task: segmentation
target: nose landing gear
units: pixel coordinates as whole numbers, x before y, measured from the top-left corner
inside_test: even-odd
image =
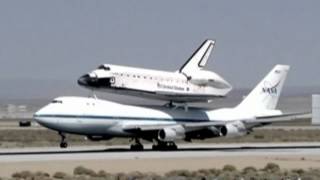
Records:
[[[63,148],[64,149],[68,147],[68,143],[67,143],[65,134],[61,132],[59,132],[59,134],[61,137],[60,148]]]

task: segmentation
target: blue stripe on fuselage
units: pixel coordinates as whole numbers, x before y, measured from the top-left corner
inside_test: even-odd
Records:
[[[34,115],[35,118],[42,118],[40,117],[47,118],[69,118],[88,119],[94,119],[113,120],[148,120],[163,121],[167,121],[186,122],[203,122],[210,121],[207,119],[194,119],[176,118],[171,118],[173,119],[167,118],[154,118],[136,117],[125,117],[107,116],[102,116],[84,115],[79,116],[73,115],[53,115],[49,114],[47,115]]]

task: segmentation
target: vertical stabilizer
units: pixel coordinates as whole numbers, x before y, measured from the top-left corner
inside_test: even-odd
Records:
[[[214,47],[215,41],[211,40],[207,40],[203,42],[203,43],[193,54],[184,65],[180,68],[179,72],[182,73],[187,74],[194,73],[194,71],[200,70],[204,68],[206,65],[209,57]]]
[[[237,108],[239,108],[243,110],[255,112],[261,110],[273,110],[276,108],[284,83],[286,79],[287,74],[290,68],[290,66],[286,65],[276,65],[271,71],[255,88],[238,106]]]

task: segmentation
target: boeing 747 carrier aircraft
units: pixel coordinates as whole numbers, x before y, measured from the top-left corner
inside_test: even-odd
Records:
[[[60,146],[63,148],[67,147],[67,142],[65,138],[65,133],[75,134],[87,136],[91,140],[108,140],[115,137],[130,137],[135,140],[131,147],[132,150],[142,150],[144,146],[140,143],[140,139],[148,140],[154,143],[153,149],[159,150],[172,149],[176,149],[175,140],[181,140],[190,141],[193,139],[202,139],[219,137],[224,136],[230,137],[239,136],[243,136],[250,133],[256,127],[264,126],[276,122],[290,120],[299,114],[283,114],[282,111],[276,109],[282,88],[289,70],[289,66],[283,65],[277,65],[237,107],[233,108],[227,108],[211,110],[195,108],[191,108],[187,111],[180,108],[171,108],[160,106],[154,107],[150,107],[126,105],[108,101],[93,98],[71,97],[62,97],[54,99],[51,103],[35,113],[34,118],[41,125],[59,132],[62,138]]]
[[[78,79],[78,85],[94,90],[113,93],[142,97],[163,100],[171,102],[183,103],[190,102],[207,102],[218,97],[224,97],[232,88],[229,83],[217,74],[211,71],[204,70],[211,52],[214,47],[215,41],[211,40],[206,40],[198,49],[180,69],[175,72],[170,72],[146,69],[114,65],[106,64],[99,66],[96,70],[84,75]]]

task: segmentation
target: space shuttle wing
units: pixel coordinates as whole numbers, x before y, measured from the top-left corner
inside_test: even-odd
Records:
[[[208,102],[216,98],[220,98],[225,96],[214,95],[196,94],[179,93],[164,91],[155,91],[155,95],[159,97],[159,99],[161,99],[161,96],[163,100],[167,100],[171,101],[184,103],[185,102]]]
[[[160,95],[169,96],[173,96],[177,95],[177,93],[165,91],[155,91],[155,94]]]
[[[187,97],[185,98],[190,97],[200,97],[205,95],[198,94],[192,95],[185,93],[179,93],[167,91],[155,91],[155,94],[160,96],[173,97]]]

